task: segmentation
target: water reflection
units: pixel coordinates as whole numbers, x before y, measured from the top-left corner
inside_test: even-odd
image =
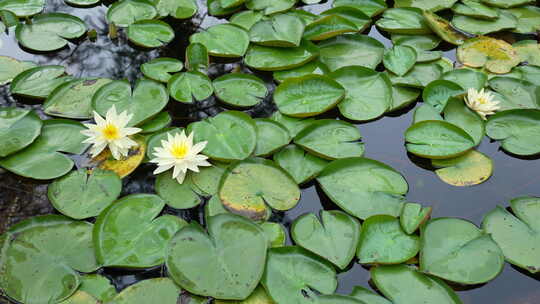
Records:
[[[404,110],[371,122],[357,125],[366,144],[366,157],[381,161],[391,166],[403,174],[409,183],[410,190],[407,196],[409,200],[433,207],[433,217],[458,217],[467,219],[479,225],[484,214],[498,205],[507,206],[509,199],[518,196],[529,195],[540,196],[540,161],[514,157],[501,151],[498,144],[485,138],[478,150],[490,156],[495,162],[494,174],[487,182],[473,187],[461,188],[449,186],[438,179],[428,163],[408,155],[404,145],[403,133],[411,123],[414,105]],[[134,47],[128,43],[124,34],[120,33],[119,38],[112,41],[108,36],[108,27],[104,17],[107,8],[102,4],[89,9],[68,7],[60,0],[48,0],[46,11],[66,12],[83,18],[89,27],[97,31],[98,39],[94,42],[86,40],[78,41],[59,51],[46,54],[38,54],[21,50],[15,39],[11,28],[9,35],[1,34],[3,44],[0,54],[23,60],[32,60],[39,64],[60,64],[66,66],[69,73],[77,77],[104,77],[134,81],[141,76],[139,66],[152,58],[165,56],[183,59],[189,36],[196,31],[224,21],[207,15],[203,0],[199,0],[201,11],[189,21],[166,19],[176,30],[176,38],[169,46],[155,50],[146,50]],[[46,198],[46,183],[21,178],[9,173],[0,173],[2,180],[0,184],[0,233],[9,226],[29,216],[55,212]],[[464,303],[504,303],[525,304],[540,303],[540,297],[538,276],[532,276],[507,264],[502,274],[493,281],[479,288],[458,291]],[[287,212],[275,213],[270,220],[281,222],[288,228],[293,220],[303,213],[310,212],[318,213],[322,209],[330,210],[339,208],[329,200],[314,182],[304,187],[301,201],[297,207]],[[219,101],[212,97],[193,106],[189,106],[171,101],[167,109],[173,117],[175,125],[184,125],[192,121],[215,115],[226,109]],[[165,275],[165,269],[161,267],[153,270],[135,272],[106,269],[100,272],[113,280],[116,286],[121,289],[142,279]],[[151,166],[143,166],[133,175],[124,180],[123,194],[154,192]],[[368,286],[370,272],[356,263],[351,268],[339,274],[339,293],[349,293],[355,285]],[[235,71],[252,72],[239,60],[229,60],[214,59],[208,71],[211,78]],[[269,95],[261,104],[247,111],[254,117],[268,117],[275,109]],[[193,209],[180,211],[168,208],[165,213],[174,214],[188,220],[202,221],[202,206]],[[36,108],[41,106],[23,104],[9,96],[9,89],[0,86],[0,105],[13,105]],[[390,41],[372,26],[368,33],[387,46],[391,45]],[[270,73],[256,73],[266,81],[270,93],[276,88]],[[304,6],[307,10],[317,13],[329,7],[329,2],[321,5]],[[455,60],[455,50],[445,50],[445,56]],[[333,118],[339,115],[335,111],[325,115]]]

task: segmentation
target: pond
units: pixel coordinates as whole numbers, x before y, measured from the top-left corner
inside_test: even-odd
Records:
[[[353,123],[361,133],[365,149],[364,157],[382,162],[402,174],[409,186],[407,201],[420,203],[433,208],[431,218],[448,217],[466,219],[480,227],[486,214],[497,206],[508,207],[511,199],[524,196],[540,197],[540,155],[521,156],[503,151],[500,143],[485,136],[476,149],[493,160],[493,175],[483,183],[467,187],[452,186],[438,178],[430,161],[410,153],[405,146],[405,132],[413,122],[415,112],[423,103],[417,102],[379,118],[360,123],[344,119],[337,109],[332,109],[316,117],[334,119],[338,118]],[[65,47],[53,52],[35,52],[18,44],[13,29],[0,35],[0,55],[34,62],[38,65],[63,65],[68,74],[76,78],[91,77],[126,79],[132,83],[143,77],[139,67],[154,58],[163,57],[177,58],[185,62],[186,49],[191,35],[214,25],[226,23],[228,19],[209,16],[206,7],[206,1],[198,0],[199,11],[192,18],[181,20],[169,17],[162,19],[174,28],[175,38],[164,47],[149,49],[135,46],[121,30],[115,40],[108,35],[110,29],[106,17],[109,1],[89,8],[68,6],[61,0],[46,0],[45,12],[62,12],[82,18],[89,29],[97,30],[97,38],[94,42],[83,38],[73,40]],[[540,275],[531,273],[506,262],[501,273],[494,279],[484,284],[462,285],[450,283],[464,304],[480,303],[525,304],[540,303]],[[61,214],[53,208],[47,196],[47,188],[51,181],[25,178],[0,168],[0,234],[15,224],[34,215]],[[300,216],[309,212],[317,214],[322,210],[341,210],[327,195],[315,180],[301,185],[301,199],[291,210],[274,212],[269,220],[283,224],[287,233],[286,244],[294,245],[289,232],[294,221]],[[271,72],[264,72],[251,69],[239,58],[224,58],[212,57],[207,75],[212,79],[233,72],[253,73],[264,81],[269,92],[261,103],[244,111],[254,118],[269,117],[276,109],[271,97],[277,85]],[[230,108],[212,96],[192,105],[170,101],[165,109],[172,116],[172,125],[184,127],[193,122],[212,116]],[[112,268],[101,268],[96,272],[109,278],[118,291],[144,279],[167,276],[167,268],[162,265],[145,270],[135,270]],[[154,164],[144,163],[122,180],[122,196],[138,193],[155,193]],[[344,270],[338,272],[337,294],[349,294],[355,286],[373,286],[369,268],[352,261]],[[34,100],[12,95],[8,84],[0,87],[0,107],[11,106],[36,110],[42,119],[51,118],[43,112],[42,104]],[[187,221],[198,221],[204,224],[204,206],[208,199],[204,198],[204,203],[196,207],[182,210],[166,206],[161,213],[179,216]],[[383,43],[387,49],[393,46],[390,36],[372,25],[363,32]],[[332,7],[332,1],[299,7],[317,15]],[[445,57],[456,61],[456,47],[443,42],[436,50],[442,50]],[[71,155],[77,167],[88,165],[89,156]],[[538,39],[533,35],[515,35],[521,39]],[[7,297],[0,296],[0,303],[11,303]],[[376,71],[383,71],[384,67],[380,63]]]

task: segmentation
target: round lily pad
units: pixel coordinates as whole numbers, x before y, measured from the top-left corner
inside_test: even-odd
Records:
[[[124,289],[107,304],[143,304],[155,301],[164,304],[176,304],[180,299],[181,288],[176,285],[173,280],[166,278],[154,278],[141,281]]]
[[[341,114],[349,119],[359,121],[365,121],[377,118],[384,114],[392,105],[392,85],[386,74],[380,73],[368,68],[358,66],[342,67],[329,75],[346,89],[346,94],[343,100],[338,105]]]
[[[187,224],[183,219],[172,215],[165,215],[158,217],[165,204],[161,198],[152,194],[134,194],[122,198],[103,211],[97,218],[93,233],[97,259],[102,265],[110,267],[135,268],[148,268],[163,264],[165,257],[165,250],[169,241],[178,230]]]
[[[105,117],[106,112],[114,105],[118,113],[126,111],[133,116],[128,125],[134,126],[144,122],[161,112],[168,102],[168,94],[165,87],[161,84],[152,80],[141,79],[136,82],[133,91],[128,81],[122,80],[116,80],[105,85],[98,90],[94,95],[92,101],[92,107],[103,117]]]
[[[214,91],[211,81],[206,74],[196,71],[189,71],[187,72],[183,72],[173,75],[168,82],[167,87],[170,95],[176,100],[185,103],[192,103],[203,100],[211,96]]]
[[[503,111],[491,116],[486,125],[486,132],[489,137],[496,140],[501,141],[501,147],[508,152],[518,155],[532,155],[540,153],[540,139],[537,135],[540,130],[540,110],[526,110],[513,110]]]
[[[293,7],[298,0],[245,0],[245,4],[247,8],[252,10],[261,11],[266,15],[274,14],[280,12],[286,11]]]
[[[60,13],[45,13],[33,18],[31,24],[26,24],[20,23],[15,30],[15,34],[18,42],[23,46],[29,49],[37,51],[52,51],[62,48],[68,44],[68,39],[74,39],[80,37],[87,32],[87,28],[83,20],[77,17],[68,14]]]
[[[16,59],[10,57],[4,56],[0,56],[0,85],[2,85],[10,83],[14,77],[26,70],[37,66],[35,63],[28,61],[20,61]]]
[[[503,76],[490,79],[489,86],[500,95],[496,95],[497,99],[500,103],[500,111],[516,109],[540,109],[540,90],[538,90],[538,86],[526,80],[521,80]]]
[[[450,123],[444,121],[429,120],[416,123],[407,129],[405,136],[407,150],[412,153],[421,157],[437,159],[440,158],[449,158],[458,156],[463,154],[475,146],[474,139],[462,129]]]
[[[306,214],[297,218],[292,225],[291,230],[292,237],[296,244],[320,256],[329,261],[343,270],[347,267],[354,257],[359,239],[360,233],[360,225],[359,221],[343,212],[339,211],[321,211],[319,220],[315,214],[311,213]]]
[[[463,32],[476,35],[483,35],[504,30],[512,29],[516,28],[518,24],[518,20],[512,13],[502,10],[499,11],[499,18],[492,20],[481,19],[462,15],[455,15],[451,22],[452,26]]]
[[[150,48],[154,48],[163,46],[171,42],[174,38],[174,31],[171,26],[164,22],[159,20],[141,20],[130,24],[127,30],[127,35],[129,40],[135,44],[143,47]]]
[[[268,209],[267,205],[273,209],[281,211],[289,210],[296,206],[300,198],[300,190],[294,180],[284,171],[269,160],[258,158],[252,158],[235,164],[229,167],[222,179],[218,194],[224,206],[230,211],[244,216],[254,220],[260,220],[265,218]]]
[[[445,108],[450,98],[455,97],[461,95],[465,93],[463,88],[459,85],[451,81],[445,80],[435,80],[426,86],[422,94],[422,98],[425,103],[430,105],[434,107],[438,112],[442,112]]]
[[[455,83],[462,87],[466,92],[469,88],[473,88],[479,91],[486,86],[488,78],[486,74],[482,72],[467,68],[463,68],[461,69],[457,69],[444,73],[441,77],[441,79],[450,81]]]
[[[62,84],[72,80],[71,76],[65,76],[65,69],[63,66],[53,65],[48,65],[31,68],[26,70],[14,77],[9,88],[11,93],[31,98],[44,99],[56,88]]]
[[[0,141],[2,144],[0,147],[0,157],[5,157],[15,152],[22,150],[33,142],[41,134],[42,122],[34,111],[12,107],[0,107]]]
[[[48,188],[48,197],[55,209],[65,215],[75,219],[83,219],[96,216],[98,215],[118,198],[122,188],[122,184],[119,177],[116,173],[99,169],[95,169],[91,172],[81,169],[54,181]]]
[[[510,200],[510,203],[513,215],[504,208],[498,206],[487,214],[482,223],[482,228],[491,235],[493,239],[501,249],[505,257],[508,262],[532,273],[538,273],[540,270],[540,250],[538,247],[540,226],[536,219],[540,212],[540,199],[536,197],[521,197]]]
[[[399,216],[404,202],[403,196],[408,192],[408,186],[403,176],[392,168],[382,163],[369,159],[356,157],[336,160],[330,163],[320,174],[317,179],[323,190],[331,200],[348,213],[361,219],[366,219],[372,215],[385,214],[395,216]]]
[[[256,45],[252,44],[248,49],[244,59],[246,65],[257,70],[270,71],[285,70],[304,65],[314,59],[319,53],[318,47],[312,43],[306,40],[302,40],[300,46],[291,48],[282,48]]]
[[[391,8],[386,10],[383,14],[381,19],[376,22],[377,27],[389,33],[404,34],[430,34],[432,31],[422,13],[422,9],[410,7],[404,8]]]
[[[106,18],[108,23],[120,27],[127,27],[131,24],[141,20],[149,20],[154,18],[157,14],[157,10],[153,3],[148,0],[122,0],[112,4],[107,11]]]
[[[160,0],[154,1],[158,14],[163,17],[171,16],[177,19],[185,19],[190,18],[196,14],[198,10],[197,0]]]
[[[482,141],[485,135],[485,125],[483,119],[476,113],[467,107],[463,101],[459,99],[455,98],[449,101],[444,110],[444,117],[446,121],[451,123],[459,127],[468,133],[470,137],[474,140],[475,145],[479,145]]]
[[[158,175],[156,179],[155,188],[156,193],[165,201],[168,206],[177,209],[189,209],[198,206],[202,201],[200,196],[193,190],[195,186],[194,185],[191,176],[192,176],[191,171],[182,184],[179,184],[177,180],[173,178],[171,172],[166,172]]]
[[[221,76],[215,79],[212,84],[216,95],[219,99],[227,104],[238,107],[250,107],[255,105],[262,101],[266,97],[268,90],[264,82],[256,76],[250,74],[236,73],[230,73]]]
[[[264,231],[256,224],[242,217],[231,214],[221,214],[210,218],[207,224],[208,233],[198,224],[194,222],[180,230],[170,241],[167,251],[167,269],[175,282],[193,294],[228,300],[242,300],[248,297],[255,289],[263,273],[267,252],[268,243]]]
[[[106,84],[110,83],[112,80],[104,78],[88,78],[84,79],[77,79],[63,83],[55,88],[49,95],[43,105],[45,113],[54,116],[77,119],[89,119],[93,117],[92,110],[92,98],[96,91]]]
[[[212,26],[203,32],[196,33],[190,36],[190,43],[201,43],[207,48],[210,55],[218,57],[240,57],[245,54],[249,44],[249,35],[243,28],[230,24],[220,24]]]
[[[504,265],[504,257],[500,249],[489,234],[487,234],[468,221],[456,218],[438,218],[429,221],[422,229],[421,238],[420,270],[424,273],[436,276],[446,280],[463,284],[480,284],[492,280],[501,272]]]
[[[472,150],[467,153],[456,158],[437,160],[432,160],[432,165],[437,168],[441,169],[434,170],[441,180],[448,184],[455,186],[470,186],[479,184],[484,182],[492,175],[493,167],[493,161],[487,156],[474,150]]]
[[[384,66],[389,70],[395,74],[399,76],[403,76],[413,67],[416,62],[417,56],[416,52],[413,47],[396,45],[391,49],[386,52],[383,59]]]
[[[373,69],[383,60],[384,49],[384,45],[375,39],[365,35],[343,35],[323,41],[319,46],[320,48],[320,61],[327,66],[330,71],[334,71],[342,67],[357,65]]]
[[[432,209],[431,207],[422,207],[422,205],[415,203],[411,203],[409,202],[404,205],[400,217],[400,224],[402,228],[406,233],[410,235],[417,231],[419,227],[427,221],[431,215]]]
[[[341,85],[327,76],[317,75],[310,75],[302,77],[287,79],[276,88],[273,98],[280,112],[286,115],[297,117],[306,117],[318,115],[329,110],[342,100],[345,95],[345,90]]]
[[[177,59],[173,58],[164,57],[160,57],[149,61],[141,65],[141,72],[147,77],[153,80],[162,82],[167,83],[172,76],[171,73],[175,73],[180,71],[183,69],[183,65],[181,61]]]
[[[203,44],[199,43],[190,43],[186,49],[186,53],[185,57],[186,59],[185,63],[187,71],[195,71],[204,72],[208,69],[209,63],[209,57],[207,48]]]
[[[0,10],[5,10],[14,13],[18,17],[25,17],[34,15],[38,14],[44,10],[45,4],[45,0],[5,0],[0,3]]]
[[[434,13],[429,11],[424,10],[423,15],[429,26],[438,36],[448,43],[456,45],[460,45],[464,43],[469,37],[462,32],[456,29],[450,22]]]
[[[265,156],[273,154],[276,151],[290,143],[291,137],[287,129],[279,123],[269,119],[260,118],[255,120],[257,131],[257,144],[254,153],[257,156]]]
[[[255,121],[248,115],[242,112],[234,111],[226,111],[212,117],[193,123],[188,126],[188,133],[194,132],[194,142],[208,141],[207,145],[202,153],[213,159],[221,161],[227,161],[242,160],[249,157],[255,149],[256,145],[257,137]]]
[[[300,247],[294,246],[273,248],[268,251],[268,256],[266,266],[266,270],[262,278],[261,282],[270,297],[277,303],[293,303],[304,304],[313,303],[313,299],[318,297],[318,294],[328,295],[334,293],[337,287],[337,280],[335,271],[331,264]]]
[[[474,67],[484,67],[489,71],[498,74],[502,74],[510,72],[510,70],[520,62],[520,59],[515,49],[505,41],[483,36],[483,37],[474,38],[469,40],[458,48],[457,57],[460,62],[467,66]]]
[[[309,153],[295,145],[289,145],[273,155],[273,159],[279,166],[289,173],[298,184],[306,183],[314,178],[324,169],[328,162],[325,160]]]
[[[373,282],[382,293],[384,295],[394,303],[420,303],[423,301],[428,303],[449,304],[463,304],[457,294],[445,283],[441,280],[425,275],[411,267],[404,265],[396,265],[394,266],[381,266],[372,268],[371,273]]]
[[[420,246],[419,237],[415,235],[408,235],[402,228],[398,219],[392,216],[386,215],[376,215],[366,219],[363,223],[359,241],[357,255],[361,264],[400,264],[414,257],[418,253]]]
[[[278,14],[266,19],[262,19],[253,25],[249,30],[250,41],[262,45],[280,47],[298,47],[302,38],[305,26],[302,20],[297,16],[289,14]]]
[[[56,215],[48,215],[27,219],[10,228],[0,239],[2,246],[2,259],[0,259],[0,265],[2,272],[0,279],[0,287],[7,296],[21,303],[36,304],[43,303],[43,299],[54,302],[60,302],[74,293],[80,284],[80,276],[78,272],[92,272],[99,268],[94,255],[94,247],[92,241],[92,233],[93,225],[87,222],[73,221],[65,217]]]
[[[18,175],[31,178],[43,180],[56,178],[64,175],[70,171],[75,163],[66,155],[60,152],[76,154],[81,154],[89,145],[81,143],[86,137],[79,132],[85,129],[80,123],[68,120],[52,119],[44,121],[40,136],[34,142],[24,149],[15,154],[9,156],[0,160],[0,166]]]
[[[109,279],[104,276],[97,274],[89,274],[81,277],[81,283],[78,290],[90,295],[98,301],[107,302],[116,296],[117,292],[115,288]]]
[[[294,139],[295,144],[301,147],[307,151],[319,157],[331,160],[335,159],[351,157],[359,157],[363,155],[364,151],[364,144],[360,142],[361,136],[360,132],[356,126],[344,121],[329,119],[322,119],[314,122],[299,133]]]

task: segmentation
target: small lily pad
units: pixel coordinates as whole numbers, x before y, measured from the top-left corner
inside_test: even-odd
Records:
[[[219,99],[227,104],[238,107],[251,107],[261,102],[266,97],[268,90],[264,82],[256,76],[250,74],[236,73],[230,73],[221,76],[215,79],[212,84],[216,95]]]
[[[199,43],[190,43],[186,49],[186,53],[185,57],[186,59],[185,63],[187,71],[195,71],[204,72],[208,69],[209,63],[209,56],[207,48],[203,44]]]
[[[112,4],[107,11],[106,18],[108,23],[120,27],[127,27],[131,24],[143,20],[148,20],[152,19],[157,16],[157,9],[151,1],[147,0],[122,0]]]
[[[49,65],[45,66],[41,66],[28,69],[15,76],[10,86],[10,91],[11,93],[31,98],[44,99],[56,88],[62,84],[72,80],[73,78],[69,76],[65,76],[65,69],[63,66],[53,65]]]
[[[12,107],[0,107],[0,141],[2,144],[0,147],[0,157],[5,157],[13,153],[21,150],[33,143],[40,134],[42,126],[42,122],[34,111]]]
[[[406,8],[391,8],[386,10],[383,14],[381,19],[376,22],[377,27],[389,33],[402,34],[430,34],[432,31],[427,21],[422,14],[422,9],[416,8],[408,7]]]
[[[419,227],[427,221],[431,215],[432,209],[431,207],[422,207],[422,205],[415,203],[406,203],[404,206],[400,216],[400,224],[403,230],[406,233],[410,235],[417,231]]]
[[[262,45],[280,47],[299,47],[304,31],[304,23],[299,17],[289,14],[277,14],[266,19],[262,19],[252,26],[249,31],[250,41]]]
[[[210,55],[218,57],[240,57],[245,54],[249,44],[249,34],[242,28],[232,24],[219,24],[213,26],[202,32],[196,33],[190,36],[189,43],[201,43],[206,47]]]
[[[339,159],[332,162],[325,168],[317,178],[317,180],[326,195],[335,203],[348,213],[361,219],[366,219],[371,216],[383,214],[395,216],[399,216],[404,202],[404,196],[408,191],[408,185],[403,176],[392,168],[384,164],[377,161],[365,158],[354,157],[354,158]]]
[[[301,216],[296,219],[292,225],[291,230],[292,237],[296,244],[326,259],[343,270],[347,267],[354,257],[359,239],[360,233],[360,222],[354,218],[341,211],[321,211],[319,220],[315,214],[309,213]]]
[[[197,206],[203,201],[194,189],[195,187],[191,178],[192,174],[190,171],[183,183],[181,184],[173,177],[171,172],[166,172],[158,175],[156,179],[155,188],[156,193],[163,199],[168,206],[177,209],[189,209]]]
[[[180,230],[170,241],[167,251],[167,269],[175,282],[190,292],[199,295],[228,300],[242,300],[248,297],[255,289],[264,271],[264,264],[266,259],[268,243],[264,231],[256,224],[242,217],[231,214],[221,214],[210,218],[207,224],[208,233],[198,224],[194,222]],[[205,275],[201,276],[202,271]]]
[[[401,46],[397,45],[387,51],[386,50],[383,60],[384,66],[389,70],[398,76],[402,76],[408,72],[412,68],[416,62],[417,54],[413,47],[405,46]]]
[[[211,81],[206,74],[198,71],[189,71],[175,74],[170,79],[167,85],[167,88],[171,97],[180,102],[189,104],[206,99],[212,95],[214,91],[214,88]]]
[[[301,40],[300,46],[293,48],[282,48],[257,45],[251,45],[248,50],[244,58],[246,65],[257,70],[268,71],[286,70],[301,66],[309,62],[319,55],[319,51],[318,47],[309,41],[305,40]]]
[[[309,153],[295,145],[289,145],[273,155],[273,159],[277,164],[291,175],[298,184],[306,183],[314,178],[324,169],[328,162],[325,160]]]
[[[181,61],[177,59],[173,58],[164,57],[160,57],[152,60],[141,65],[141,72],[147,77],[153,80],[162,82],[167,83],[171,77],[171,73],[175,73],[180,71],[183,69],[183,65]]]
[[[402,228],[398,219],[392,216],[386,215],[376,215],[366,219],[363,223],[359,241],[357,255],[361,264],[399,264],[404,262],[415,256],[418,252],[420,247],[419,237],[415,235],[408,235]]]
[[[265,15],[269,15],[289,10],[291,8],[296,4],[297,0],[246,0],[245,3],[246,7],[251,10],[262,11]]]
[[[538,137],[540,130],[540,110],[523,110],[513,110],[503,111],[491,116],[486,125],[486,132],[489,137],[495,140],[501,141],[501,147],[508,152],[518,155],[532,155],[540,153],[540,137]]]
[[[512,29],[516,28],[518,24],[518,20],[514,15],[509,12],[500,9],[498,18],[494,20],[479,19],[477,18],[461,15],[455,15],[451,22],[452,25],[459,30],[470,34],[479,35],[483,35],[504,30]]]
[[[23,72],[31,68],[36,67],[35,63],[28,61],[20,61],[16,59],[10,57],[4,56],[0,56],[0,85],[2,85],[10,83],[14,77]]]
[[[42,12],[45,6],[45,0],[5,0],[0,3],[0,10],[5,10],[14,13],[18,17],[26,17],[38,14]]]
[[[143,304],[155,301],[159,302],[161,304],[176,304],[180,299],[181,288],[176,285],[170,278],[154,278],[140,281],[135,284],[128,287],[123,290],[107,304]]]
[[[54,181],[48,188],[48,197],[55,209],[65,215],[75,219],[83,219],[97,216],[105,209],[117,199],[121,192],[122,184],[118,175],[113,172],[99,169],[95,169],[90,173],[82,168]]]
[[[166,203],[161,198],[152,194],[134,194],[122,198],[103,211],[97,218],[93,233],[97,259],[102,265],[110,267],[135,268],[149,268],[162,264],[165,259],[165,250],[168,242],[178,230],[188,224],[179,217],[168,215],[158,216]]]
[[[254,153],[257,156],[267,156],[272,154],[281,148],[290,143],[291,137],[287,129],[279,123],[270,119],[260,118],[255,120],[257,131],[257,144]]]
[[[456,45],[462,45],[469,37],[463,33],[459,31],[449,22],[445,19],[440,17],[434,13],[429,11],[424,11],[423,15],[429,26],[438,36],[447,42]]]
[[[162,21],[158,20],[140,20],[129,25],[127,32],[128,39],[136,45],[148,48],[154,48],[161,47],[171,42],[174,38],[174,30],[166,23]]]
[[[493,167],[493,161],[487,156],[472,149],[470,152],[456,158],[436,160],[432,160],[432,165],[437,168],[441,169],[434,170],[441,180],[448,184],[455,186],[470,186],[479,184],[484,182],[492,175]]]
[[[384,45],[375,39],[365,35],[342,35],[337,37],[324,41],[319,45],[320,49],[320,61],[327,66],[331,72],[343,67],[356,65],[374,69],[383,61]]]
[[[454,82],[446,80],[435,80],[426,86],[422,94],[422,98],[425,103],[430,105],[440,112],[444,110],[450,98],[455,97],[461,95],[465,93],[462,87]]]
[[[108,149],[103,150],[102,152],[91,160],[90,165],[93,167],[97,167],[106,170],[112,171],[122,178],[126,177],[134,171],[142,162],[144,158],[146,151],[147,147],[145,139],[143,136],[135,136],[132,138],[138,145],[133,147],[128,151],[127,157],[124,157],[118,160],[113,157],[111,151]]]

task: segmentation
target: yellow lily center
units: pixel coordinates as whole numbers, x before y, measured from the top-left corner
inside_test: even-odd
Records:
[[[477,98],[477,100],[480,104],[484,104],[489,103],[488,99],[484,97],[481,97]]]
[[[120,132],[118,128],[118,127],[113,124],[108,124],[102,129],[102,133],[105,139],[109,141],[115,140],[120,138]]]
[[[182,159],[186,156],[189,151],[189,146],[185,143],[180,143],[178,144],[173,144],[170,150],[171,153],[174,157],[178,159]]]

